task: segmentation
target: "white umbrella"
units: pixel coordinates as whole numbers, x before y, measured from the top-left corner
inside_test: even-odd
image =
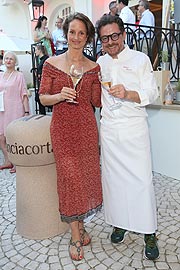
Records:
[[[14,51],[18,52],[27,51],[31,51],[31,44],[34,43],[34,42],[30,40],[17,37],[11,36],[9,36],[4,33],[0,32],[0,50],[9,51]]]

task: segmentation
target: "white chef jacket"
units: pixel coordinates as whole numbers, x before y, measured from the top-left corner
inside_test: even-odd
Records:
[[[127,6],[126,6],[124,7],[123,7],[120,13],[119,17],[121,18],[123,22],[129,24],[129,23],[131,24],[135,24],[135,16],[131,9]],[[133,31],[135,30],[135,26],[129,26]]]
[[[139,24],[140,25],[150,26],[154,27],[155,25],[155,19],[153,13],[148,9],[146,10],[142,13],[141,18]],[[148,38],[152,38],[153,36],[153,34],[148,27],[141,27],[142,31],[146,33],[146,37]],[[141,33],[140,36],[140,38],[143,38],[144,37],[144,33]]]
[[[98,58],[98,62],[101,68],[101,72],[110,72],[113,85],[121,83],[128,89],[138,91],[141,102],[140,104],[133,102],[124,101],[122,106],[118,109],[113,111],[109,110],[109,106],[113,103],[112,98],[105,89],[102,88],[102,114],[100,132],[101,141],[102,175],[102,179],[105,219],[108,224],[131,231],[142,233],[154,233],[157,228],[156,206],[152,176],[151,158],[149,134],[147,120],[147,114],[144,106],[151,103],[158,97],[158,92],[151,65],[149,58],[144,54],[138,51],[130,50],[127,45],[124,50],[118,55],[118,59],[113,59],[107,54]]]

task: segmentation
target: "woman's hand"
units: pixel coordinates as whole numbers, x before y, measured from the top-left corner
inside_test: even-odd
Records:
[[[50,32],[48,31],[50,30],[47,30],[44,36],[45,36],[46,39],[51,39],[52,37]]]
[[[59,101],[63,101],[67,100],[71,99],[69,100],[76,98],[76,91],[74,89],[66,87],[63,87],[60,94],[58,95],[60,95],[60,99],[62,99]]]
[[[49,106],[57,104],[61,102],[63,102],[69,99],[72,99],[76,97],[76,93],[74,89],[66,87],[63,87],[60,93],[54,94],[55,95],[45,94],[40,94],[39,96],[41,104],[45,106]]]

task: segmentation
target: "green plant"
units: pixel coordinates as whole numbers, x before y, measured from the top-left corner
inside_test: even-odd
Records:
[[[27,89],[32,88],[33,88],[33,84],[30,82],[31,83],[27,83]]]
[[[180,79],[179,79],[176,84],[175,86],[175,90],[178,92],[180,92]]]
[[[161,56],[160,54],[161,62],[167,63],[165,62],[169,62],[169,54],[167,50],[163,50],[165,51],[161,51]]]

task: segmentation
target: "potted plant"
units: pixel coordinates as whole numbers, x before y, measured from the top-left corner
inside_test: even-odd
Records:
[[[32,96],[32,91],[34,91],[33,85],[30,81],[30,83],[27,83],[28,96],[30,96],[28,97]]]
[[[161,50],[160,60],[161,58],[161,66],[162,70],[169,70],[169,54],[167,50],[163,50],[162,52]]]
[[[176,84],[175,86],[176,96],[176,101],[180,101],[180,79],[179,79]]]

